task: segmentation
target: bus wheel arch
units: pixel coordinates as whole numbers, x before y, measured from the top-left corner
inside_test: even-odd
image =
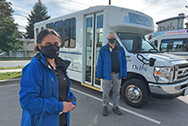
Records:
[[[121,91],[121,95],[126,103],[131,106],[133,107],[140,108],[142,107],[149,102],[151,95],[147,82],[144,77],[143,77],[140,75],[134,76],[136,75],[131,75],[133,76],[129,76],[127,80],[122,84]]]

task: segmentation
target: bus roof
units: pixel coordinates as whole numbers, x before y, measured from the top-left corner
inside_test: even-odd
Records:
[[[38,24],[47,22],[52,21],[65,16],[69,16],[77,14],[81,14],[86,15],[91,14],[97,12],[103,11],[104,9],[109,7],[114,8],[126,9],[128,11],[134,11],[141,14],[149,17],[149,16],[139,11],[133,10],[127,8],[115,6],[109,5],[100,5],[96,6],[92,6],[86,9],[78,11],[68,14],[67,14],[53,18],[43,21],[41,21],[34,24],[36,25],[40,25]]]
[[[187,33],[187,29],[180,29],[178,30],[164,31],[156,32],[152,33],[152,38],[153,38],[160,35],[164,35],[177,34]]]
[[[114,31],[115,32],[127,32],[136,33],[141,35],[145,35],[153,32],[154,30],[153,18],[141,12],[129,9],[126,8],[108,5],[109,6],[96,6],[90,7],[87,9],[79,11],[69,14],[54,18],[36,23],[34,25],[35,29],[36,28],[46,27],[47,24],[53,24],[57,22],[57,21],[61,21],[63,22],[67,20],[68,19],[75,18],[77,22],[78,21],[84,21],[84,16],[91,15],[93,14],[102,12],[104,16],[103,15],[104,21],[104,25],[106,25],[109,29]]]
[[[177,39],[184,38],[188,38],[188,33],[180,33],[182,34],[178,33],[180,34],[167,34],[159,35],[151,39],[151,41],[157,40],[160,41],[164,39]]]

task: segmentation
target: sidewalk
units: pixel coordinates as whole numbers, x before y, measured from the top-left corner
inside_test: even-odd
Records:
[[[6,70],[0,70],[0,73],[13,72],[19,72],[23,70],[21,69],[8,69]]]

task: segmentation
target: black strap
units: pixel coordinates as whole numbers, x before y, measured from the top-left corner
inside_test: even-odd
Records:
[[[38,53],[34,56],[39,59],[40,62],[42,58],[43,57],[39,54],[41,53]]]

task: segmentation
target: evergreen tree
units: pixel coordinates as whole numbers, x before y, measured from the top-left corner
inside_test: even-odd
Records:
[[[50,18],[50,15],[46,14],[49,12],[47,12],[47,8],[46,6],[42,4],[41,0],[38,0],[37,4],[36,2],[35,5],[33,7],[32,11],[31,9],[31,14],[29,14],[27,19],[28,21],[28,26],[26,28],[26,38],[28,38],[33,39],[34,37],[34,23],[46,20]]]
[[[0,3],[0,49],[3,51],[9,52],[10,51],[17,51],[15,50],[19,49],[18,41],[17,39],[19,34],[18,29],[18,24],[14,23],[14,18],[13,20],[12,13],[14,12],[11,6],[12,5],[11,2],[7,2],[6,0],[1,0]]]

